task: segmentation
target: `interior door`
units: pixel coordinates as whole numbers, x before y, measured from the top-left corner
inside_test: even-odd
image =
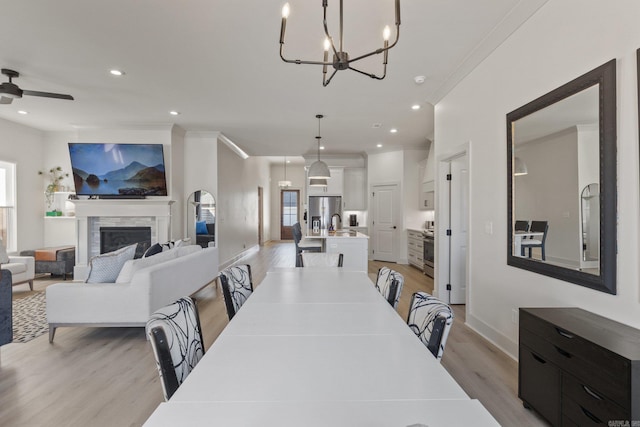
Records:
[[[450,243],[450,279],[451,289],[449,302],[452,304],[466,304],[467,273],[466,268],[468,233],[468,216],[469,208],[468,204],[469,196],[469,182],[467,160],[467,155],[450,160],[450,190],[449,229],[451,230]]]
[[[376,185],[372,186],[372,204],[373,208],[372,235],[373,259],[382,261],[397,262],[397,254],[398,226],[400,221],[398,187],[397,183],[390,185]]]
[[[280,217],[280,227],[281,233],[280,240],[293,240],[292,226],[298,221],[299,213],[299,190],[281,190]]]

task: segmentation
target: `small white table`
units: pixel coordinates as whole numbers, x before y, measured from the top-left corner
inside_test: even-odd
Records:
[[[515,231],[514,234],[514,256],[522,257],[521,252],[522,244],[522,240],[526,238],[542,238],[545,234],[542,232],[535,232]]]
[[[479,402],[470,400],[468,396],[407,326],[405,322],[377,291],[366,273],[341,269],[287,268],[269,272],[168,403],[159,406],[144,426],[186,425],[263,426],[378,426],[422,424],[432,426],[453,425],[496,426],[496,422]]]

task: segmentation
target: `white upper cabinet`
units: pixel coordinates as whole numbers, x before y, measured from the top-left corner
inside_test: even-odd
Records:
[[[344,185],[343,206],[344,210],[366,210],[366,172],[365,168],[344,168]]]
[[[313,196],[343,196],[344,168],[339,167],[329,167],[331,178],[327,180],[327,187],[314,187],[308,186],[308,195]],[[308,184],[308,178],[307,180],[307,186]]]

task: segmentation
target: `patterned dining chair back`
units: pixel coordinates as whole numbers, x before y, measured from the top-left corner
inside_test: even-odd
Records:
[[[227,268],[220,273],[220,279],[229,320],[231,320],[253,291],[253,287],[251,273],[251,268],[249,264],[244,264]]]
[[[407,323],[410,328],[438,360],[442,358],[448,335],[452,325],[454,316],[450,306],[427,293],[423,292],[418,292],[413,295],[410,306]]]
[[[165,401],[168,401],[203,356],[205,351],[197,308],[193,300],[188,297],[183,297],[173,303],[154,312],[146,323],[146,333],[149,338],[154,354],[162,385]]]
[[[397,309],[397,307],[404,283],[404,279],[403,275],[386,267],[383,267],[379,269],[375,286],[376,288],[381,294],[393,307]]]

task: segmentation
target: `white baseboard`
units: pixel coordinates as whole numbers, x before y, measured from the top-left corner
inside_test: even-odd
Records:
[[[517,361],[518,359],[518,343],[513,341],[505,335],[491,327],[476,317],[471,314],[467,314],[466,320],[465,324],[470,328],[497,347],[506,354]]]

